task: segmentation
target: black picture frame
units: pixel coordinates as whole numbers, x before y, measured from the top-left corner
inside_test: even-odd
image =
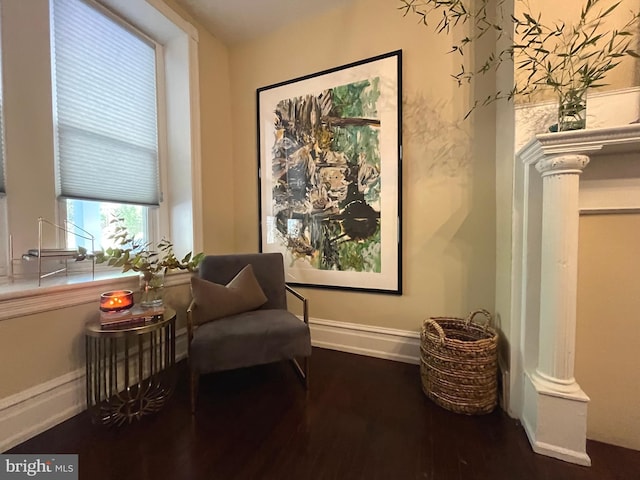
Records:
[[[363,291],[400,295],[402,291],[402,88],[402,52],[399,50],[257,89],[260,252],[280,252],[284,255],[286,280],[290,285]]]

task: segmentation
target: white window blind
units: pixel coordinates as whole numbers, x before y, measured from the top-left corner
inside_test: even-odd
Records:
[[[158,141],[155,49],[151,44],[94,7],[80,0],[54,0],[52,14],[53,23],[52,34],[56,144],[59,191],[60,197],[150,205],[159,205]]]

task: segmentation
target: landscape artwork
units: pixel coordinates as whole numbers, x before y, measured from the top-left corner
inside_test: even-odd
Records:
[[[400,67],[400,51],[388,54],[258,90],[261,252],[281,252],[285,260],[286,282],[298,285],[378,291],[401,294],[400,269]]]

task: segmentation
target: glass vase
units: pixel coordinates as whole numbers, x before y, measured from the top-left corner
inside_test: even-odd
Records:
[[[564,131],[585,129],[586,123],[586,91],[578,90],[571,90],[566,93],[559,96],[558,117],[558,122],[556,131]]]
[[[163,306],[164,272],[158,272],[154,273],[150,272],[142,272],[139,277],[140,281],[140,292],[141,296],[139,305],[144,308],[155,308]]]

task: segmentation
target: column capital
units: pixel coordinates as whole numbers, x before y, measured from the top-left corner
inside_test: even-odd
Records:
[[[574,154],[561,154],[563,155],[546,156],[540,160],[535,165],[536,169],[540,172],[543,177],[550,175],[573,174],[580,174],[589,162],[590,158],[586,155]]]

